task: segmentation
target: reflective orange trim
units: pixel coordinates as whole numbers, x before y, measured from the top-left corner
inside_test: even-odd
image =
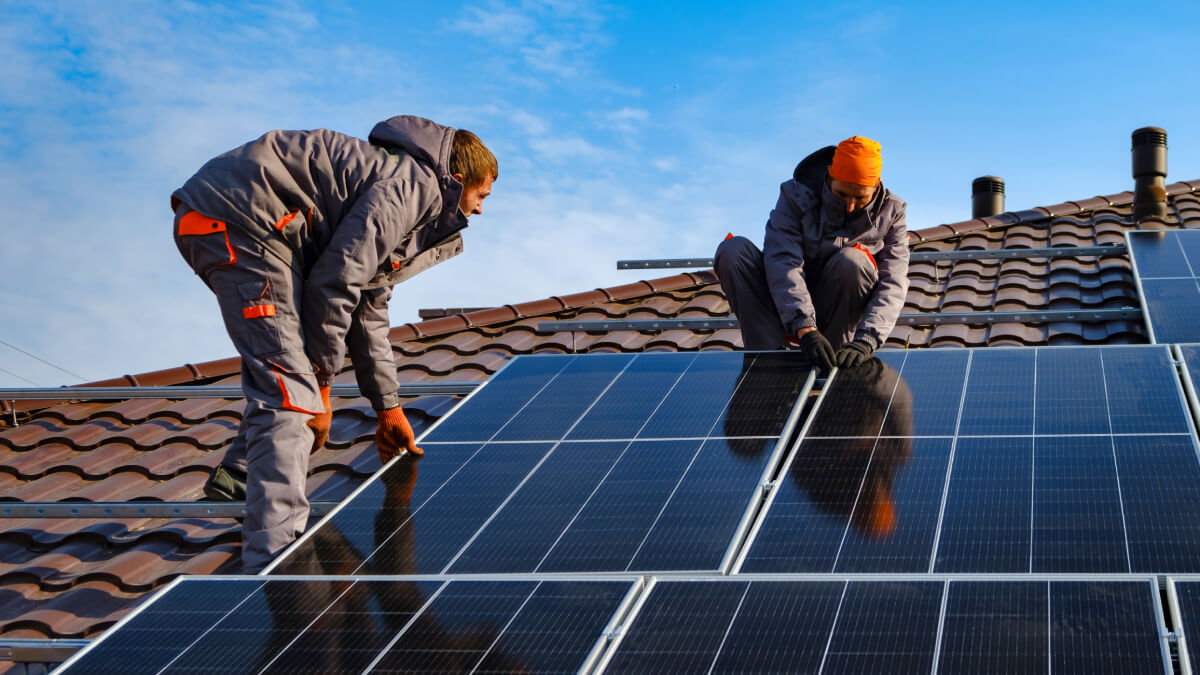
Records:
[[[872,254],[864,247],[860,243],[856,243],[853,247],[854,248],[861,251],[866,255],[873,266],[878,270],[877,264]]]
[[[275,229],[281,231],[298,215],[298,211],[295,211],[288,214],[283,217],[274,225]]]
[[[271,303],[266,305],[256,305],[243,308],[243,315],[245,319],[251,319],[275,316],[276,312],[276,307]]]
[[[277,370],[276,374],[278,383],[282,396],[282,400],[281,407],[285,409],[305,413],[311,415],[317,415],[324,414],[324,410],[317,412],[308,410],[295,406],[291,403],[287,388],[286,387],[282,376]]]
[[[179,220],[179,234],[187,236],[198,235],[204,235],[226,231],[226,222],[207,217],[195,211],[190,211]]]

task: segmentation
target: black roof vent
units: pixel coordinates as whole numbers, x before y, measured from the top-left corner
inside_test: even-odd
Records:
[[[1165,218],[1167,214],[1167,196],[1165,190],[1165,179],[1167,172],[1167,135],[1164,129],[1156,127],[1143,127],[1132,132],[1132,172],[1135,182],[1133,211],[1135,219],[1140,221],[1145,218]]]
[[[982,176],[972,181],[972,218],[981,218],[996,215],[1005,211],[1005,186],[1002,178],[995,176]]]

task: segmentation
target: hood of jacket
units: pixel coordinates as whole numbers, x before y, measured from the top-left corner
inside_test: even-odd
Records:
[[[446,232],[457,232],[467,225],[467,218],[458,209],[464,186],[451,176],[449,167],[451,150],[455,129],[440,125],[428,119],[410,115],[393,116],[376,124],[368,136],[369,143],[387,150],[403,152],[431,168],[437,177],[443,204],[442,211],[437,220],[439,231],[445,226],[451,226]]]

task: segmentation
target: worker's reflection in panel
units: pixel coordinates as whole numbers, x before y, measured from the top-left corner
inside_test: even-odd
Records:
[[[875,356],[854,369],[838,369],[817,418],[808,431],[808,440],[801,444],[790,468],[791,478],[817,509],[839,518],[849,518],[856,531],[868,537],[886,537],[895,531],[898,517],[892,497],[892,485],[898,470],[908,462],[912,453],[912,393],[897,370]],[[726,420],[727,434],[735,420],[743,420],[759,415],[767,417],[778,416],[779,411],[752,410],[765,404],[754,381],[757,371],[749,369],[755,355],[748,353],[743,368],[746,375],[731,401]],[[764,446],[734,446],[770,450]],[[796,382],[797,395],[802,382]]]
[[[270,645],[264,649],[256,671],[270,664],[268,671],[301,672],[361,672],[402,630],[406,632],[378,665],[430,672],[468,672],[487,654],[487,665],[509,673],[528,670],[509,655],[489,651],[508,618],[488,620],[480,614],[440,618],[432,606],[414,618],[441,583],[394,580],[370,582],[305,583],[302,590],[295,584],[267,584],[264,590],[274,623]],[[383,499],[374,518],[374,551],[358,551],[336,526],[320,527],[312,533],[313,545],[300,547],[293,554],[287,573],[315,575],[408,575],[416,573],[414,558],[414,527],[404,525],[411,517],[411,499],[418,475],[419,458],[403,455],[380,477]],[[314,617],[330,606],[330,610],[313,624]]]

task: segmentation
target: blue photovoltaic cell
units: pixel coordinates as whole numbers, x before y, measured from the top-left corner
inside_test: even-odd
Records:
[[[938,672],[945,675],[1041,675],[1048,672],[1050,647],[1049,640],[1049,583],[1040,582],[951,581],[948,588]]]
[[[1162,674],[1170,671],[1165,667],[1153,594],[1156,590],[1145,581],[1115,582],[1065,582],[1052,582],[1050,590],[1051,659],[1052,671],[1057,675],[1119,675]]]
[[[531,403],[520,411],[494,435],[496,441],[561,440],[575,423],[633,359],[629,354],[595,354],[584,358],[576,357],[541,391]]]
[[[664,353],[648,353],[639,355],[617,379],[567,436],[568,440],[595,439],[633,439],[666,396],[675,386],[685,370],[696,359],[694,354]]]
[[[840,573],[899,572],[927,573],[941,506],[947,464],[951,447],[951,438],[919,439],[885,439],[880,440],[876,447],[833,570]]]
[[[1031,519],[1033,484],[1033,438],[988,437],[959,439],[955,451],[954,466],[950,478],[934,572],[955,573],[1021,573],[1030,571]]]
[[[1133,232],[1129,234],[1130,250],[1141,288],[1143,306],[1146,310],[1155,342],[1160,344],[1200,341],[1200,287],[1197,283],[1197,276],[1200,272],[1200,234],[1189,231]]]
[[[1032,434],[1034,419],[1034,364],[1036,351],[1024,349],[983,349],[972,352],[971,375],[967,382],[961,422],[957,432],[963,435],[999,435]]]
[[[1193,672],[1200,666],[1200,581],[1178,581],[1174,582],[1182,626],[1176,626],[1176,631],[1181,632],[1186,639],[1187,653]]]
[[[1035,372],[1036,380],[1036,402],[1035,433],[1040,435],[1053,434],[1111,434],[1104,376],[1101,364],[1101,349],[1038,349],[1036,356]]]
[[[1165,346],[1134,347],[941,350],[955,358],[932,359],[933,350],[894,355],[836,375],[753,535],[740,572],[922,572],[941,573],[1178,573],[1200,571],[1200,464],[1173,363]],[[926,423],[905,422],[905,411],[928,418]]]
[[[1112,432],[1116,434],[1143,433],[1190,433],[1190,426],[1186,409],[1180,396],[1178,378],[1168,352],[1160,347],[1131,347],[1102,351],[1105,387],[1112,424]]]
[[[1193,271],[1175,233],[1163,231],[1154,232],[1130,232],[1131,253],[1136,263],[1141,279],[1179,277],[1194,277]]]
[[[848,675],[869,672],[889,673],[894,675],[925,674],[932,670],[943,587],[942,582],[865,582],[849,584],[839,610],[822,673],[829,675]]]
[[[491,379],[473,396],[456,409],[452,416],[453,424],[441,423],[424,437],[424,442],[487,441],[545,387],[576,357],[547,355],[518,358],[511,362]]]
[[[212,672],[231,673],[284,672],[365,672],[389,672],[419,670],[449,672],[578,672],[631,587],[630,581],[493,581],[417,582],[401,580],[240,580],[184,581],[86,654],[74,668],[84,673]]]
[[[1035,440],[1033,530],[1033,572],[1090,572],[1101,573],[1130,571],[1126,553],[1122,507],[1111,438],[1106,436],[1040,437]]]
[[[1115,437],[1114,442],[1120,478],[1132,571],[1153,573],[1193,571],[1200,569],[1200,475],[1200,464],[1192,436],[1161,436],[1157,437]]]
[[[747,360],[753,358],[753,354],[734,352],[718,352],[703,355],[695,360],[639,433],[637,439],[702,437],[724,434],[716,427],[719,417],[730,401],[742,377]]]
[[[905,398],[898,393],[893,399],[888,418],[911,419],[912,435],[925,436],[943,436],[954,435],[962,397],[962,393],[969,355],[965,350],[910,350],[907,354],[901,373],[902,382],[906,384],[912,396]]]

